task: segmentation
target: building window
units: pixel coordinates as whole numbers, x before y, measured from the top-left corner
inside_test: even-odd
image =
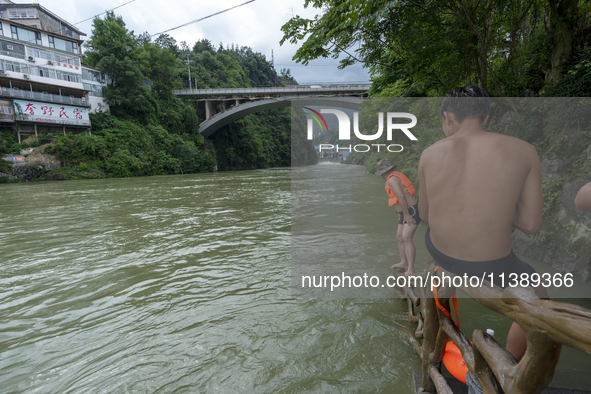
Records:
[[[10,105],[6,104],[0,104],[0,108],[2,113],[10,115],[11,113],[12,115],[12,107]]]
[[[37,19],[39,16],[37,10],[33,8],[25,9],[14,9],[14,8],[8,10],[8,15],[10,19]]]
[[[24,64],[16,62],[14,62],[6,60],[0,60],[0,69],[22,73],[29,73],[29,68],[28,64]]]
[[[63,35],[67,35],[68,36],[73,37],[73,32],[70,28],[63,24],[61,25],[62,33]]]
[[[4,36],[2,23],[0,23],[0,35]]]
[[[1,49],[0,53],[3,55],[23,59],[25,58],[25,46],[11,42],[0,40],[0,49]]]
[[[78,43],[51,36],[48,36],[49,38],[50,47],[71,53],[77,54],[79,53],[78,48]]]
[[[5,18],[4,15],[4,11],[2,10],[0,10],[0,18],[4,19]]]
[[[11,28],[12,38],[15,39],[35,44],[37,42],[36,39],[36,32],[34,31],[11,25]]]
[[[42,45],[42,41],[41,34],[40,32],[35,32],[36,42],[37,45]]]
[[[101,74],[100,72],[89,70],[83,68],[82,71],[82,79],[85,80],[94,82],[99,83],[104,83],[105,81],[104,74]]]
[[[33,56],[39,58],[67,64],[71,65],[80,66],[80,59],[76,57],[77,58],[66,57],[50,51],[41,50],[28,48],[27,51],[28,56]],[[0,44],[3,42],[0,40]]]

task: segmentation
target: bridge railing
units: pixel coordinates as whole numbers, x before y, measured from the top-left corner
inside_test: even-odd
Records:
[[[409,320],[419,325],[409,340],[422,361],[421,389],[425,392],[453,394],[441,372],[441,364],[448,338],[452,340],[458,347],[470,372],[476,377],[485,394],[512,393],[520,394],[541,392],[551,381],[559,358],[561,345],[565,345],[591,355],[591,310],[566,303],[539,299],[531,288],[509,288],[505,289],[485,287],[480,288],[458,287],[482,305],[515,321],[525,331],[527,339],[527,351],[519,363],[489,335],[477,329],[473,331],[472,344],[447,315],[438,306],[430,288],[413,288],[407,287],[397,292],[400,297],[408,301]],[[439,288],[438,300],[443,307],[450,311],[449,299],[455,288]],[[431,263],[428,269],[432,272],[436,265]],[[439,269],[438,275],[445,271]],[[448,277],[453,274],[445,272]]]
[[[235,88],[213,89],[187,89],[173,90],[173,94],[178,95],[190,94],[195,95],[211,95],[242,94],[284,93],[317,92],[365,92],[372,86],[369,84],[363,84],[361,85],[328,85],[315,87],[314,85],[287,87],[273,87],[251,88]]]

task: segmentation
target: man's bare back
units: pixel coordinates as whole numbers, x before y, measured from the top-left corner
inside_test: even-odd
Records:
[[[427,249],[439,266],[457,275],[466,274],[470,276],[491,273],[498,275],[513,273],[530,275],[536,272],[533,267],[519,259],[511,250],[511,228],[515,227],[527,234],[535,233],[541,225],[543,202],[541,186],[541,166],[538,154],[533,146],[515,138],[483,131],[482,127],[486,122],[490,113],[490,103],[487,93],[477,85],[461,88],[456,88],[444,99],[440,111],[442,125],[446,138],[434,144],[423,152],[419,165],[419,179],[420,191],[419,210],[421,218],[430,224],[424,239]],[[527,345],[525,332],[514,322],[507,337],[507,349],[517,361],[524,355]],[[546,289],[540,286],[535,289],[539,297],[547,297]]]
[[[532,145],[512,137],[483,131],[475,122],[466,121],[458,132],[436,143],[423,152],[419,166],[421,197],[419,208],[422,218],[429,222],[433,245],[443,253],[458,259],[472,261],[484,261],[502,258],[511,252],[511,226],[516,227],[528,234],[535,232],[539,228],[543,203],[541,191],[541,166],[537,152]]]

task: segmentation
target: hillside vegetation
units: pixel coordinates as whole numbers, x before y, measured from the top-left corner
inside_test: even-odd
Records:
[[[64,167],[47,172],[41,179],[69,179],[194,173],[208,171],[250,169],[290,165],[291,130],[289,109],[268,111],[248,116],[224,128],[205,139],[198,133],[198,125],[205,119],[199,119],[196,110],[197,102],[190,99],[180,99],[172,94],[173,89],[189,88],[188,59],[191,65],[191,84],[200,88],[235,88],[280,86],[297,83],[286,68],[279,75],[265,56],[247,47],[216,45],[205,39],[198,41],[190,48],[185,41],[179,44],[169,35],[161,35],[153,40],[148,33],[137,35],[127,29],[123,19],[109,11],[104,18],[94,20],[91,38],[85,43],[85,64],[101,69],[109,78],[104,94],[110,109],[108,113],[91,114],[92,134],[42,135],[39,141],[19,144],[10,131],[0,134],[0,154],[16,152],[23,148],[51,142],[46,151],[59,157]],[[314,150],[309,144],[301,147],[307,151]],[[316,157],[309,154],[304,155],[313,161]]]

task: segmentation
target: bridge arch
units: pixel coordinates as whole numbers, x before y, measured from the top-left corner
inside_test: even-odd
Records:
[[[202,136],[207,137],[211,135],[222,127],[247,115],[270,109],[290,107],[293,104],[298,104],[310,106],[315,106],[338,107],[356,110],[362,105],[363,98],[346,96],[342,97],[334,96],[332,97],[281,97],[266,99],[240,104],[220,113],[216,114],[200,124],[199,131]]]

